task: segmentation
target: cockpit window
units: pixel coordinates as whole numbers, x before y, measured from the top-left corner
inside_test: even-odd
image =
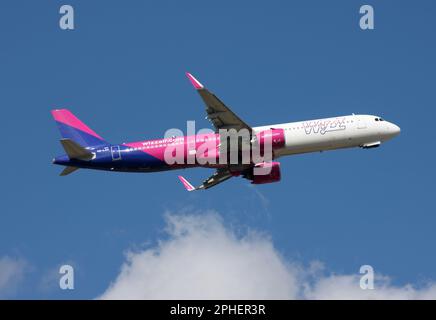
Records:
[[[380,118],[375,118],[375,121],[384,121],[384,119]]]
[[[375,121],[379,121],[379,119],[377,118],[375,118]]]

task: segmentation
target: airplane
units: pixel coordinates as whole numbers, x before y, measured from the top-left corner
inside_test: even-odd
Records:
[[[241,176],[256,185],[281,181],[280,163],[275,160],[283,156],[355,147],[366,149],[374,148],[400,134],[400,127],[375,115],[359,115],[355,114],[329,118],[252,127],[242,120],[216,96],[202,85],[191,73],[185,73],[205,104],[207,117],[215,128],[215,132],[188,136],[173,136],[161,139],[115,144],[109,143],[81,121],[67,109],[51,110],[62,137],[60,141],[66,153],[53,159],[53,164],[66,166],[60,175],[65,177],[80,168],[122,172],[153,172],[196,167],[214,168],[216,172],[196,188],[182,176],[178,176],[187,191],[208,189],[236,176]],[[268,149],[272,151],[270,156],[262,158],[249,157],[249,161],[242,162],[242,150],[259,150],[260,154]],[[245,130],[249,137],[236,138],[237,144],[229,147],[227,142],[239,132]],[[167,161],[169,147],[181,151],[173,162]],[[211,147],[201,154],[200,150],[206,142]],[[230,152],[236,152],[236,161],[229,161]],[[262,174],[256,174],[257,169],[268,169]],[[228,136],[224,135],[225,130],[234,132]],[[186,161],[193,157],[194,161]]]

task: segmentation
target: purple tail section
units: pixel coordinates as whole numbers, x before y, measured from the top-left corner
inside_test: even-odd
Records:
[[[81,121],[68,110],[66,109],[57,109],[51,111],[52,114],[59,128],[61,135],[64,139],[70,139],[85,147],[92,146],[108,144],[106,141]]]

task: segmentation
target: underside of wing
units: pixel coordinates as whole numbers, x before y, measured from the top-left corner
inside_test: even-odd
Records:
[[[213,124],[216,133],[220,133],[220,140],[219,149],[220,154],[227,155],[233,152],[237,152],[239,158],[243,150],[250,150],[250,145],[253,134],[253,129],[241,119],[216,96],[207,89],[190,73],[185,73],[203,100],[206,106],[207,119]]]
[[[220,183],[225,181],[232,177],[232,174],[226,169],[218,169],[214,174],[204,181],[201,185],[197,187],[193,187],[184,177],[180,176],[179,177],[184,186],[188,191],[192,191],[211,188],[211,187],[215,186]]]
[[[206,105],[206,109],[207,117],[212,123],[215,128],[216,133],[221,129],[235,129],[237,130],[246,129],[252,132],[252,128],[243,121],[228,107],[216,96],[207,89],[195,78],[189,73],[185,73],[193,85],[200,95]]]

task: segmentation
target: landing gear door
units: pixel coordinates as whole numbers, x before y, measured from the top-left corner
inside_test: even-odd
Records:
[[[112,160],[114,161],[121,160],[121,156],[120,147],[118,146],[111,146],[111,150]]]

